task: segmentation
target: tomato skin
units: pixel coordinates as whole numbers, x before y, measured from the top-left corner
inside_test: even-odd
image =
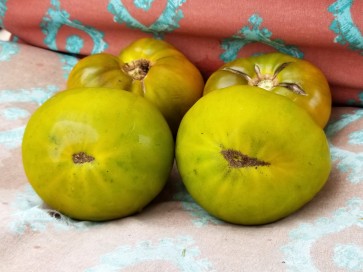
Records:
[[[67,88],[92,87],[99,87],[116,88],[125,90],[131,87],[132,79],[120,70],[120,62],[117,57],[107,53],[100,53],[98,54],[90,55],[80,60],[72,70],[69,76],[67,83]]]
[[[231,223],[247,225],[256,225],[270,223],[292,214],[313,198],[322,188],[328,179],[331,167],[329,146],[323,129],[317,125],[303,109],[282,96],[278,96],[255,87],[239,85],[228,87],[205,96],[192,106],[181,122],[176,141],[176,163],[183,182],[194,200],[208,212],[218,218]]]
[[[180,121],[189,108],[202,96],[204,85],[204,80],[200,72],[181,52],[165,41],[149,38],[143,38],[134,42],[122,50],[118,57],[106,53],[88,56],[78,62],[71,72],[67,84],[67,88],[84,87],[111,87],[126,90],[135,93],[144,97],[150,101],[162,112],[174,134],[176,134]],[[131,70],[136,66],[141,66],[141,69]]]
[[[125,91],[103,88],[82,88],[58,93],[47,101],[34,112],[27,125],[22,142],[22,153],[24,169],[30,183],[39,196],[51,207],[70,217],[81,220],[101,221],[124,217],[142,210],[163,188],[169,176],[174,158],[174,141],[170,130],[165,120],[159,111],[150,103],[141,97]]]
[[[280,53],[271,53],[247,58],[240,58],[225,64],[212,74],[206,82],[203,94],[206,95],[212,91],[235,85],[251,85],[260,87],[277,94],[285,96],[306,110],[310,115],[321,127],[325,127],[330,117],[332,100],[329,85],[325,76],[321,70],[308,61],[296,58]],[[259,74],[256,70],[256,65],[259,69]],[[259,75],[261,80],[257,79]],[[248,76],[251,80],[247,80]]]

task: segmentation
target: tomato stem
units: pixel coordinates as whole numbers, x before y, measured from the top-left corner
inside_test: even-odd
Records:
[[[75,164],[81,164],[94,161],[96,159],[93,156],[89,155],[84,152],[80,152],[72,155],[72,159]]]
[[[231,72],[240,76],[244,78],[250,86],[256,86],[269,91],[276,87],[283,87],[299,95],[305,96],[308,94],[304,90],[300,85],[296,83],[284,82],[279,82],[277,78],[278,74],[288,66],[292,62],[285,62],[280,65],[275,71],[273,75],[269,74],[265,74],[261,72],[260,66],[256,64],[254,65],[254,69],[256,76],[252,77],[246,73],[236,69],[235,68],[225,67],[222,70]]]
[[[264,89],[269,91],[270,90],[274,88],[275,86],[273,80],[267,79],[266,79],[259,81],[257,84],[257,86]]]
[[[227,161],[228,162],[230,167],[234,168],[251,167],[265,166],[269,166],[271,164],[268,162],[262,161],[256,158],[250,157],[244,154],[239,151],[231,149],[225,149],[227,150],[222,150],[221,153]]]
[[[146,76],[151,67],[151,64],[149,60],[143,59],[138,59],[125,64],[121,67],[122,71],[123,71],[130,76],[135,80],[143,80]]]

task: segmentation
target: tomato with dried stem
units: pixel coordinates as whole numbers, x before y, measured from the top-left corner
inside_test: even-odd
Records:
[[[135,93],[144,97],[153,103],[161,112],[166,119],[171,129],[175,135],[182,118],[189,108],[202,96],[204,84],[204,80],[198,68],[180,51],[170,44],[162,40],[150,38],[142,38],[132,43],[122,50],[118,56],[106,53],[102,53],[88,56],[80,60],[71,71],[67,84],[67,88],[88,87],[105,87],[121,89]]]
[[[271,92],[288,97],[292,101],[306,110],[319,126],[325,127],[330,117],[332,100],[329,85],[325,76],[321,70],[311,62],[284,54],[278,52],[243,58],[239,58],[225,64],[212,74],[208,79],[205,85],[204,91],[204,95],[216,90],[235,85],[245,85],[256,86]]]
[[[231,223],[247,225],[256,225],[270,223],[281,219],[293,213],[305,205],[321,190],[328,179],[331,169],[331,163],[329,145],[324,132],[302,108],[291,102],[288,98],[264,91],[260,87],[244,86],[231,86],[219,91],[215,91],[201,98],[187,113],[182,121],[177,135],[175,155],[178,169],[187,190],[197,203],[208,212],[218,218]]]
[[[174,141],[168,125],[160,112],[144,98],[129,92],[106,88],[80,88],[60,92],[41,105],[32,115],[26,127],[22,144],[22,156],[24,169],[30,184],[48,206],[72,218],[80,220],[102,221],[120,218],[139,212],[160,193],[167,181],[174,161]]]

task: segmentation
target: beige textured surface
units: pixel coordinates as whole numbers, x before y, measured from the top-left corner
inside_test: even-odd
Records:
[[[32,271],[213,271],[362,271],[363,227],[363,165],[362,161],[363,147],[363,109],[351,107],[334,107],[330,124],[326,130],[332,152],[333,170],[325,187],[313,200],[296,213],[275,223],[256,227],[247,227],[228,224],[211,217],[193,201],[183,187],[175,168],[166,187],[157,199],[139,214],[118,220],[102,223],[79,222],[50,212],[32,190],[23,172],[20,147],[23,128],[31,113],[52,94],[64,88],[67,73],[76,59],[45,50],[13,43],[13,54],[8,54],[8,59],[0,63],[0,230],[0,270],[9,272]],[[0,51],[9,45],[0,44]]]

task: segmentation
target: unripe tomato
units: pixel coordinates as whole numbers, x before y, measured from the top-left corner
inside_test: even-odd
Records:
[[[128,92],[119,90],[102,88],[81,88],[61,92],[52,97],[36,110],[27,124],[22,144],[22,152],[24,169],[30,183],[38,195],[52,208],[70,217],[81,220],[92,220],[96,221],[120,218],[141,211],[163,188],[169,176],[174,158],[174,141],[170,130],[159,110],[144,98]]]
[[[174,134],[176,134],[180,121],[189,108],[202,96],[204,84],[204,81],[200,72],[181,52],[167,42],[151,38],[143,38],[134,42],[122,50],[119,56],[103,53],[88,56],[80,60],[71,71],[67,84],[67,88],[88,87],[111,87],[126,90],[135,93],[144,97],[153,103],[162,112]]]
[[[233,223],[251,225],[270,223],[289,215],[296,211],[313,198],[325,184],[329,176],[331,165],[329,146],[323,129],[316,124],[304,109],[291,102],[288,98],[264,91],[258,87],[244,86],[231,86],[204,96],[188,111],[181,122],[176,141],[176,161],[182,180],[191,196],[207,211],[218,218]]]
[[[288,97],[292,101],[306,110],[319,126],[325,127],[330,117],[332,100],[328,82],[322,71],[310,62],[280,53],[271,53],[247,58],[240,58],[225,64],[212,74],[208,79],[205,85],[204,95],[212,91],[235,85],[247,85],[256,86],[271,92]]]

